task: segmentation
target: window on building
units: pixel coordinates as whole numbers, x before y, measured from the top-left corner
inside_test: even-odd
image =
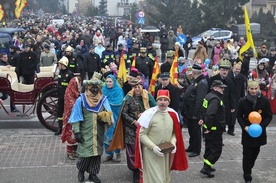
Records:
[[[124,8],[124,15],[129,15],[130,13],[130,8]]]
[[[274,5],[272,5],[271,10],[272,15],[275,17],[276,17],[276,6]]]

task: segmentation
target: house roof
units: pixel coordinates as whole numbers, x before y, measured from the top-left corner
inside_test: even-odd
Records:
[[[266,5],[266,0],[252,0],[252,5]]]

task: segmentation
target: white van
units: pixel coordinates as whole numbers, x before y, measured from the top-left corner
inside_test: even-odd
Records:
[[[64,19],[54,19],[49,22],[54,25],[58,24],[59,25],[63,25],[64,23]]]

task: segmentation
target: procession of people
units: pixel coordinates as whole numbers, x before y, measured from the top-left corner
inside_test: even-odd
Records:
[[[237,57],[239,50],[244,46],[230,38],[223,45],[215,41],[213,37],[205,38],[200,42],[192,57],[192,63],[188,58],[190,45],[182,45],[175,40],[174,30],[169,30],[160,35],[161,50],[160,73],[156,71],[157,56],[153,47],[154,39],[147,33],[143,34],[140,28],[129,24],[114,25],[109,22],[105,22],[101,25],[73,23],[53,26],[48,24],[47,20],[30,25],[26,21],[21,24],[7,24],[6,26],[27,28],[24,35],[14,35],[10,54],[0,54],[0,66],[14,66],[23,83],[33,85],[35,73],[39,72],[39,67],[58,65],[57,77],[58,85],[58,130],[54,135],[61,135],[62,143],[66,143],[66,155],[71,160],[76,160],[78,172],[76,176],[79,182],[85,181],[85,172],[89,173],[88,180],[97,183],[102,182],[98,176],[102,162],[120,162],[122,153],[126,153],[127,167],[133,173],[132,182],[154,183],[171,182],[171,170],[185,171],[188,167],[188,158],[198,157],[202,152],[202,143],[205,143],[203,168],[198,171],[209,178],[215,177],[215,170],[214,165],[218,161],[224,146],[222,133],[226,132],[231,136],[235,136],[235,125],[237,120],[242,129],[243,167],[243,176],[246,183],[250,183],[252,179],[252,169],[260,151],[260,146],[266,145],[266,128],[272,119],[272,114],[276,112],[275,92],[276,88],[276,49],[272,46],[269,50],[264,43],[260,51],[256,68],[248,71],[249,65],[248,58],[253,57],[250,49],[243,53],[242,58]],[[256,124],[248,120],[251,111],[259,113],[263,118],[259,123],[262,132],[258,137],[251,133],[251,125]],[[187,126],[189,139],[185,147],[182,128]],[[2,91],[0,99],[1,103],[9,97]],[[11,112],[17,112],[16,108],[11,104]],[[120,78],[123,69],[127,78]],[[173,73],[175,68],[178,73]]]

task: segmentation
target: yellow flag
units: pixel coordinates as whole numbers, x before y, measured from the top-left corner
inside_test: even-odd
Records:
[[[23,9],[23,8],[27,6],[27,0],[16,0],[15,3],[15,15],[17,19],[20,18],[21,12]]]
[[[155,62],[153,70],[152,75],[150,82],[150,85],[148,90],[152,95],[153,97],[155,93],[155,88],[157,80],[158,80],[157,76],[160,72],[160,68],[158,60],[158,58],[156,55]]]
[[[118,76],[117,76],[119,84],[122,86],[123,86],[123,83],[127,81],[127,74],[125,62],[123,54],[123,52],[120,59],[119,67]]]
[[[1,4],[0,5],[0,22],[4,17],[4,11]]]
[[[170,69],[170,80],[173,85],[177,86],[178,72],[178,53],[179,52],[175,51],[175,54],[173,62]]]
[[[250,47],[253,49],[255,59],[257,57],[257,53],[255,48],[253,39],[251,30],[250,23],[247,11],[246,6],[244,6],[244,13],[245,21],[246,31],[246,35],[247,41],[245,45],[241,47],[239,54],[239,57],[242,61],[242,53],[246,52]]]

